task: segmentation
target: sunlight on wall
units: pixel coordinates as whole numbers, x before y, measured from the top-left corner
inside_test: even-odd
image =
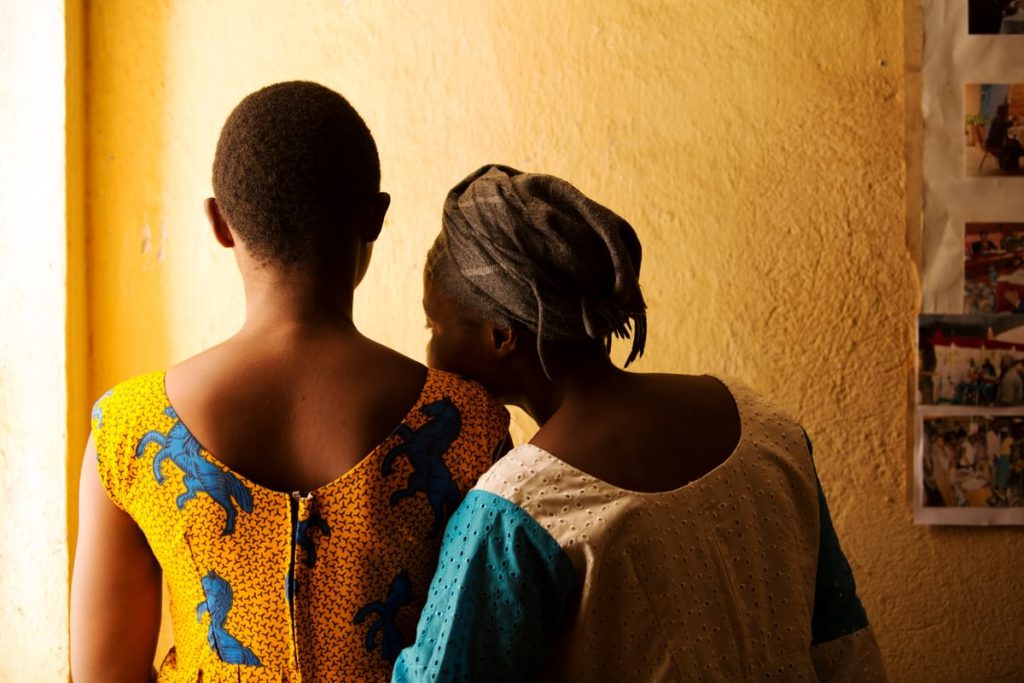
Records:
[[[4,90],[0,103],[0,260],[0,342],[0,488],[3,512],[0,526],[0,681],[67,680],[67,645],[68,556],[66,546],[66,465],[67,461],[65,327],[66,314],[65,91],[64,2],[0,3],[0,81]]]
[[[92,397],[121,379],[175,362],[232,333],[242,320],[242,292],[230,253],[215,246],[202,215],[216,136],[229,111],[244,95],[275,80],[318,80],[346,95],[375,132],[393,205],[366,281],[356,294],[356,318],[363,332],[421,360],[426,339],[420,307],[420,274],[425,252],[438,230],[441,203],[448,188],[477,166],[492,161],[563,176],[632,221],[646,247],[642,280],[651,309],[648,352],[638,369],[728,373],[769,394],[800,420],[815,440],[818,469],[894,680],[981,680],[1003,676],[1018,655],[1020,637],[1004,625],[1024,622],[1024,604],[1006,605],[1004,588],[1019,583],[1022,538],[1011,531],[936,531],[912,526],[906,486],[907,402],[916,293],[904,222],[902,19],[898,3],[845,2],[837,12],[809,0],[730,3],[673,2],[430,2],[331,0],[270,4],[251,12],[249,2],[138,3],[115,0],[89,4],[89,260],[94,354]],[[516,435],[522,440],[530,426],[520,419]]]

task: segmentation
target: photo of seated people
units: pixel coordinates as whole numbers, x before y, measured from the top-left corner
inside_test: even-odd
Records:
[[[1000,84],[982,84],[965,84],[964,102],[965,112],[965,150],[964,154],[965,174],[969,176],[996,176],[1017,175],[1021,173],[1020,160],[1024,138],[1024,83]]]
[[[967,223],[965,227],[964,258],[964,313],[970,314],[987,313],[1011,313],[1024,314],[1024,223]]]
[[[1019,34],[1024,33],[1024,0],[968,0],[968,33],[974,35],[1009,34]]]
[[[1024,406],[1024,316],[1009,315],[973,316],[920,316],[918,403],[922,405],[984,406]]]
[[[954,417],[928,418],[924,420],[924,456],[923,460],[925,504],[929,507],[988,507],[999,508],[1024,507],[1024,417],[958,416]]]

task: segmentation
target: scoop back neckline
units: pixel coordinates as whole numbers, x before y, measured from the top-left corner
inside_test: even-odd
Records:
[[[347,479],[363,469],[368,461],[372,460],[382,449],[401,424],[406,424],[422,405],[424,396],[438,374],[442,371],[427,367],[423,384],[415,400],[399,422],[387,433],[380,443],[363,456],[351,467],[332,479],[306,491],[286,491],[259,484],[222,461],[198,439],[185,422],[169,397],[166,386],[167,368],[159,371],[159,385],[164,404],[174,412],[177,420],[185,431],[198,445],[203,456],[218,467],[240,479],[253,488],[277,496],[292,498],[308,498],[321,495],[326,491],[341,485]]]
[[[734,463],[746,441],[748,431],[745,427],[745,414],[737,394],[738,387],[730,380],[718,376],[706,374],[702,376],[716,380],[725,388],[733,402],[739,426],[739,435],[733,448],[723,460],[702,475],[677,487],[663,491],[638,491],[618,486],[578,468],[545,449],[530,442],[523,443],[514,450],[526,448],[533,449],[562,468],[581,478],[586,478],[602,488],[607,489],[621,496],[640,498],[672,497],[706,485],[714,478],[721,476],[723,471]]]

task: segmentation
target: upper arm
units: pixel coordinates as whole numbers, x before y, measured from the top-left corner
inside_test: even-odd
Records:
[[[534,680],[578,587],[571,562],[550,535],[521,508],[493,494],[474,489],[449,521],[442,546],[441,557],[418,627],[416,642],[401,653],[395,665],[393,681],[510,680]]]
[[[79,526],[71,593],[71,662],[73,679],[78,683],[150,680],[160,621],[162,577],[160,569],[141,531],[129,515],[112,502],[101,485],[97,469],[97,452],[91,435],[84,454],[80,484]]]
[[[819,507],[819,541],[812,624],[812,659],[819,678],[823,681],[885,681],[885,675],[880,654],[865,611],[856,593],[856,585],[851,567],[841,547],[820,482],[815,474]],[[813,455],[813,445],[805,432],[809,452]]]
[[[866,627],[868,623],[866,614],[856,594],[856,586],[851,567],[841,548],[822,487],[815,472],[815,482],[817,490],[819,521],[819,540],[812,627],[812,642],[816,644],[831,641]],[[813,445],[805,431],[806,444],[813,463]]]

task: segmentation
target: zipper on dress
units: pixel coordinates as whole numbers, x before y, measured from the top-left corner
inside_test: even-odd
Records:
[[[301,671],[301,663],[300,642],[298,636],[296,618],[296,604],[299,592],[299,564],[297,556],[299,549],[299,532],[300,524],[308,515],[308,509],[304,509],[304,503],[307,507],[313,497],[312,492],[304,494],[298,491],[292,491],[289,495],[290,521],[290,546],[291,552],[289,560],[289,611],[291,623],[291,635],[294,664],[297,670]]]
[[[289,495],[290,519],[290,556],[289,561],[287,595],[289,611],[292,647],[292,654],[296,667],[299,667],[298,656],[298,644],[296,639],[295,602],[297,598],[298,586],[296,574],[296,562],[299,501],[302,497],[300,492],[294,491]]]

